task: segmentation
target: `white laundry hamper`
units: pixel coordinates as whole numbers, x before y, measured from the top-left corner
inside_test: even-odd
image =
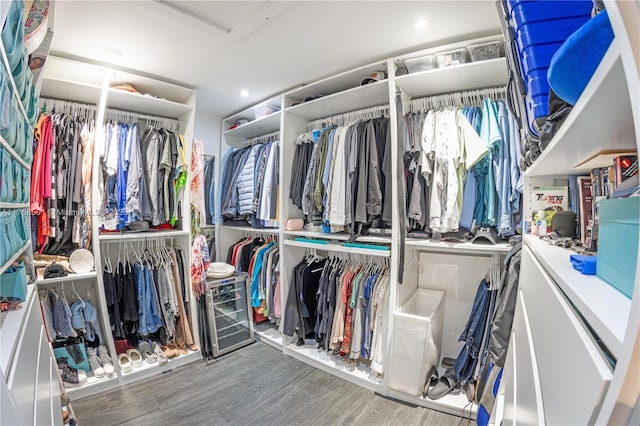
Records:
[[[444,292],[440,291],[418,288],[408,300],[398,311],[394,312],[391,359],[389,369],[389,386],[393,389],[414,396],[420,396],[423,391],[429,369],[439,364],[444,312]]]

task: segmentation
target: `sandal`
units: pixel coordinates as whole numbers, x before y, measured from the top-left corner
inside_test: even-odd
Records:
[[[448,369],[443,376],[441,376],[436,384],[428,389],[427,395],[430,399],[435,400],[439,399],[451,393],[455,393],[456,390],[459,395],[460,391],[459,384],[455,376],[455,371],[452,369]]]
[[[133,367],[139,367],[143,365],[143,358],[140,352],[136,349],[130,349],[126,352],[129,357]]]
[[[128,373],[132,371],[133,370],[133,366],[129,357],[126,353],[122,353],[118,355],[118,361],[121,369],[123,373]]]
[[[441,367],[445,369],[453,368],[454,365],[456,360],[455,358],[447,357],[443,357],[441,361]]]
[[[161,347],[161,349],[166,357],[167,358],[169,359],[174,358],[180,355],[179,350],[172,345],[173,344],[168,344],[166,345]]]
[[[423,393],[423,397],[426,397],[429,389],[437,384],[439,380],[439,376],[437,368],[434,366],[432,366],[427,374],[427,379],[425,384]]]
[[[154,353],[156,357],[157,361],[160,365],[165,364],[168,362],[168,358],[163,350],[157,342],[154,342],[153,346],[154,350]]]
[[[150,364],[156,363],[158,360],[157,355],[152,351],[150,343],[146,341],[142,341],[139,345],[139,350],[141,354],[144,359],[144,361]]]

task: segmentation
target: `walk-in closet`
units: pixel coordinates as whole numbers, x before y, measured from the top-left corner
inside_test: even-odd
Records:
[[[637,424],[640,420],[640,296],[637,153],[640,137],[640,3],[634,0],[354,2],[111,1],[1,0],[0,83],[0,396],[0,424],[452,424]]]

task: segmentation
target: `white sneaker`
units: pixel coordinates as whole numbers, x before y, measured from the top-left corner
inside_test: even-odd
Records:
[[[105,345],[100,345],[98,348],[98,352],[100,360],[104,369],[105,374],[108,376],[112,376],[115,372],[111,358],[110,358],[108,350]]]
[[[96,353],[96,348],[89,347],[87,349],[87,353],[89,360],[89,364],[93,373],[94,377],[99,378],[103,378],[106,374],[101,362]]]

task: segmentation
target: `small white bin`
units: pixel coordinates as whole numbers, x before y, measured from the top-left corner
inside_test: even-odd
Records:
[[[444,313],[444,292],[440,291],[419,288],[399,310],[394,313],[394,322],[392,340],[392,347],[389,371],[389,387],[413,396],[421,396],[427,379],[427,374],[431,366],[438,366],[440,354]]]

